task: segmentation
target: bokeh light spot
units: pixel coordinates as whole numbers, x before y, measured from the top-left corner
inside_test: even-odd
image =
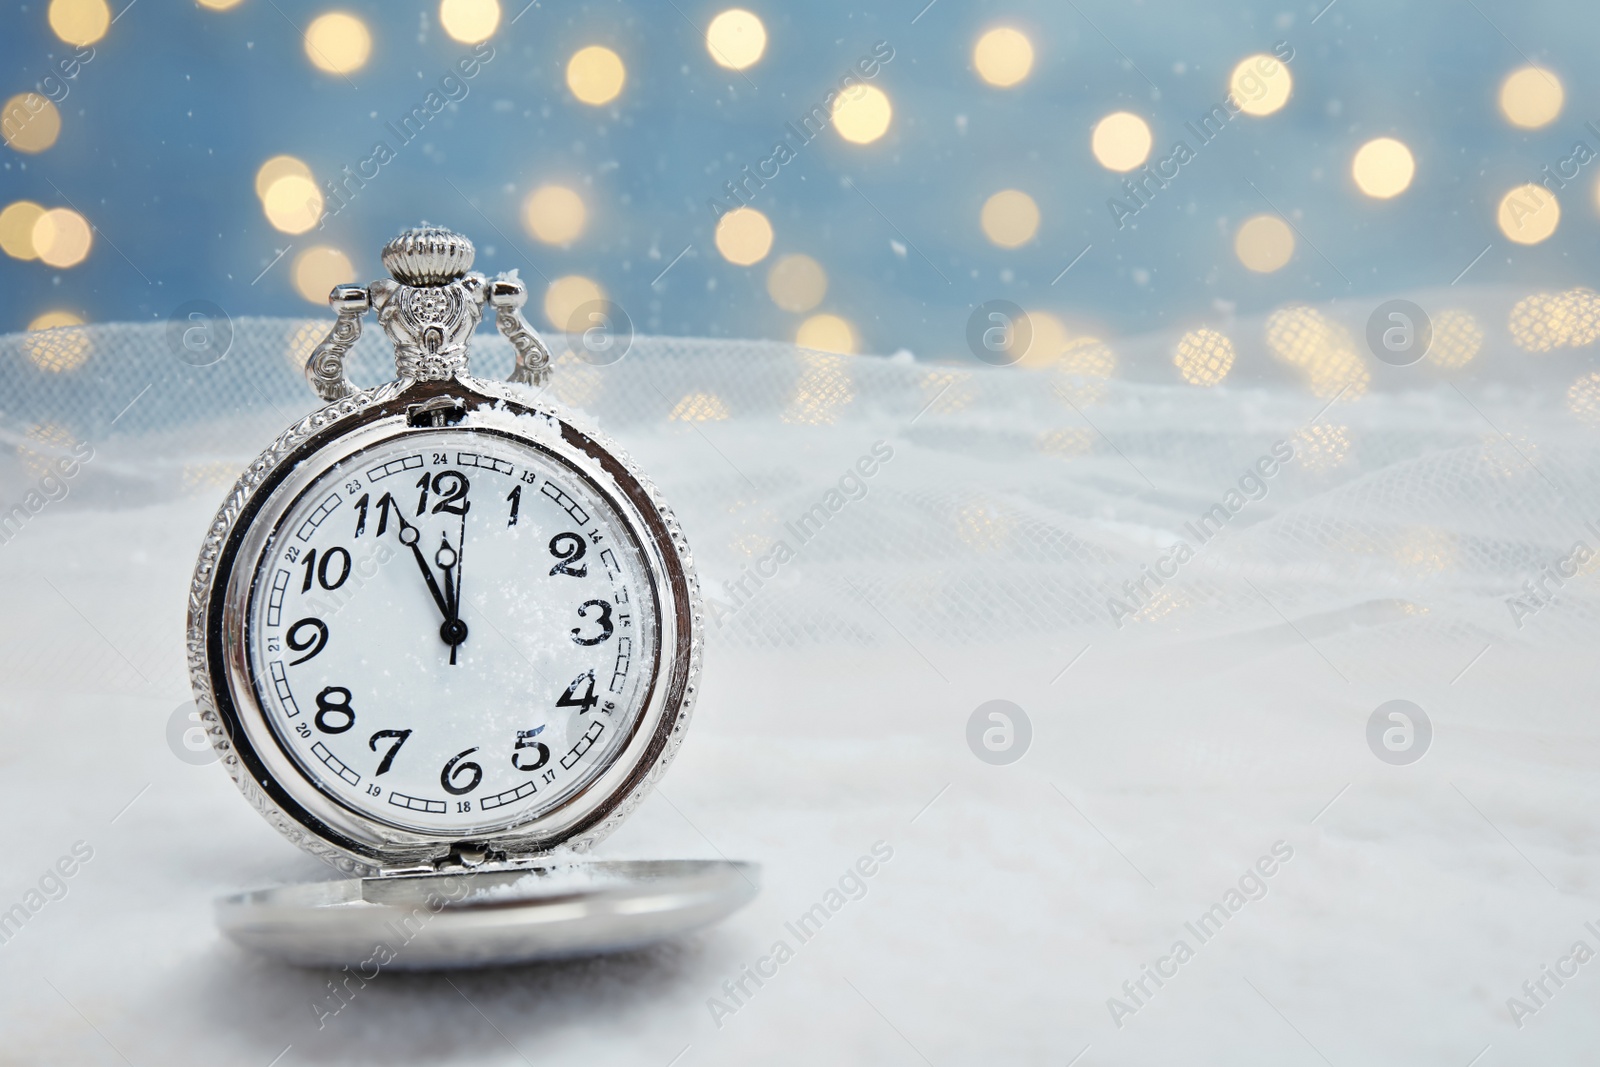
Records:
[[[1026,35],[1010,27],[996,27],[983,34],[976,43],[973,53],[973,64],[981,79],[991,85],[1004,88],[1013,86],[1024,80],[1030,72],[1034,61],[1034,54],[1031,42]]]
[[[590,325],[578,312],[587,304],[605,299],[605,293],[599,285],[589,278],[578,275],[569,275],[555,279],[547,289],[544,301],[544,311],[549,322],[558,330],[569,333],[580,332]]]
[[[1260,273],[1268,273],[1276,271],[1288,263],[1295,251],[1295,238],[1292,230],[1280,217],[1263,213],[1246,220],[1240,227],[1235,237],[1234,248],[1239,261],[1249,270]]]
[[[1583,421],[1593,425],[1600,425],[1600,372],[1593,372],[1582,376],[1573,382],[1567,391],[1566,398],[1568,409]]]
[[[1140,166],[1148,158],[1152,143],[1152,132],[1144,119],[1129,112],[1119,111],[1107,115],[1096,124],[1092,132],[1091,145],[1094,156],[1101,165],[1113,171],[1125,172]]]
[[[1485,335],[1476,320],[1467,310],[1447,309],[1432,318],[1432,340],[1426,355],[1429,362],[1442,369],[1456,369],[1469,363],[1481,349]]]
[[[1503,234],[1513,242],[1529,245],[1539,243],[1551,236],[1559,225],[1560,207],[1554,195],[1537,184],[1529,183],[1512,189],[1501,199],[1497,211],[1497,223]]]
[[[301,159],[287,155],[278,155],[268,159],[259,167],[255,177],[254,186],[257,198],[265,199],[268,190],[277,179],[293,175],[297,175],[310,181],[314,180],[312,171]]]
[[[1229,78],[1229,90],[1235,102],[1245,114],[1257,117],[1269,115],[1281,109],[1290,98],[1293,82],[1288,68],[1275,57],[1268,54],[1255,54],[1247,57],[1237,64]]]
[[[54,145],[58,138],[61,127],[60,113],[53,102],[38,93],[29,92],[12,96],[5,102],[3,112],[0,116],[0,133],[6,144],[17,151],[30,154],[42,152]]]
[[[13,258],[30,261],[39,257],[33,242],[33,231],[36,224],[45,211],[43,207],[31,201],[17,201],[7,206],[0,214],[0,249]]]
[[[818,306],[825,297],[828,286],[828,274],[817,260],[803,254],[789,254],[775,261],[767,276],[767,290],[774,303],[783,310],[801,314]]]
[[[994,193],[983,205],[980,220],[983,231],[990,241],[1003,248],[1015,248],[1031,240],[1037,232],[1040,221],[1040,213],[1036,203],[1028,194],[1013,188]]]
[[[726,421],[732,416],[726,404],[718,395],[711,393],[698,392],[685,395],[674,407],[668,416],[669,421],[703,422],[710,421]]]
[[[330,246],[313,246],[300,253],[295,259],[292,270],[293,284],[300,295],[312,304],[326,305],[331,291],[336,285],[350,283],[354,275],[354,269],[350,260],[341,250]]]
[[[24,347],[30,361],[41,370],[53,373],[65,373],[76,369],[86,362],[90,354],[91,346],[88,332],[82,329],[83,319],[70,311],[52,310],[39,315],[27,324],[28,336],[24,338]]]
[[[76,211],[65,208],[55,208],[43,212],[35,222],[31,236],[33,247],[40,260],[51,267],[68,268],[79,264],[87,257],[92,246],[92,230],[86,219]]]
[[[1564,347],[1584,347],[1600,338],[1600,295],[1589,289],[1580,288],[1556,293],[1537,293],[1518,301],[1511,310],[1508,320],[1508,330],[1517,346],[1528,352],[1541,353]]]
[[[1381,137],[1368,141],[1359,148],[1352,161],[1352,175],[1359,189],[1370,198],[1387,199],[1398,195],[1410,186],[1415,172],[1415,162],[1409,148],[1398,139]]]
[[[52,29],[60,39],[69,44],[80,47],[91,45],[104,37],[111,23],[112,15],[106,0],[52,0],[48,12],[48,19]]]
[[[613,100],[622,92],[626,79],[626,68],[620,56],[609,48],[593,45],[581,49],[573,55],[566,68],[566,78],[569,88],[581,102],[594,106],[603,105]]]
[[[1538,128],[1549,124],[1559,115],[1564,103],[1564,90],[1560,81],[1553,72],[1533,66],[1525,66],[1511,73],[1502,83],[1499,95],[1499,106],[1506,119],[1514,125],[1523,128]]]
[[[1302,370],[1314,395],[1321,397],[1342,396],[1353,399],[1365,393],[1371,383],[1371,375],[1349,330],[1317,309],[1305,306],[1290,306],[1271,313],[1266,322],[1266,341],[1275,358]]]
[[[547,244],[564,245],[574,240],[583,232],[587,217],[585,204],[576,191],[564,186],[551,184],[537,187],[524,199],[522,216],[524,225],[530,235]]]
[[[796,334],[796,345],[817,351],[841,354],[853,354],[857,349],[857,339],[854,327],[846,320],[833,314],[817,314],[803,321]]]
[[[767,255],[773,242],[773,232],[770,222],[762,212],[750,207],[741,207],[725,213],[718,222],[715,231],[715,242],[720,253],[732,264],[747,266],[760,261]]]
[[[227,10],[237,6],[243,0],[197,0],[200,6],[213,10]]]
[[[372,44],[369,30],[359,18],[346,12],[336,11],[323,14],[312,21],[305,32],[305,50],[308,57],[317,68],[331,73],[346,74],[361,68],[369,58]]]
[[[502,11],[498,0],[441,0],[439,12],[441,26],[450,37],[459,42],[476,45],[492,36],[498,27]]]
[[[832,106],[833,123],[840,136],[851,143],[867,144],[877,140],[886,132],[891,121],[893,110],[888,96],[878,87],[866,85],[856,85],[843,91],[836,97]]]
[[[292,173],[274,180],[262,198],[263,211],[270,223],[278,230],[292,234],[304,233],[314,227],[321,216],[324,204],[322,193],[309,177]]]
[[[717,64],[730,69],[743,70],[755,64],[763,55],[767,41],[767,34],[763,22],[751,12],[736,8],[723,11],[711,20],[706,33],[707,50]]]
[[[1207,328],[1200,328],[1186,332],[1179,340],[1174,353],[1173,362],[1183,379],[1190,384],[1208,387],[1217,385],[1226,378],[1235,361],[1235,351],[1231,340],[1221,332]]]

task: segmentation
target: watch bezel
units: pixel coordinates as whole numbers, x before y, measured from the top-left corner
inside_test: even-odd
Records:
[[[701,648],[701,608],[690,553],[677,521],[646,477],[612,444],[553,405],[529,398],[521,387],[462,377],[443,381],[389,383],[328,405],[285,433],[248,468],[211,525],[197,566],[189,604],[189,655],[191,676],[202,721],[227,770],[246,797],[284,836],[343,870],[367,874],[487,860],[516,864],[562,845],[583,852],[608,833],[640,802],[674,756],[696,700]],[[247,647],[249,605],[259,555],[292,502],[332,465],[378,443],[416,432],[407,410],[439,398],[462,401],[464,407],[449,428],[490,431],[551,454],[591,482],[616,510],[640,548],[657,606],[658,640],[643,710],[609,766],[553,809],[500,831],[422,832],[397,828],[367,816],[319,787],[285,750],[251,680]]]

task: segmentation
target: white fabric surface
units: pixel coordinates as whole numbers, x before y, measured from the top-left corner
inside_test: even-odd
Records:
[[[303,324],[241,320],[232,352],[216,369],[175,365],[155,327],[94,329],[86,377],[21,375],[8,403],[5,501],[33,487],[50,441],[90,440],[95,451],[64,500],[46,507],[0,550],[0,803],[6,811],[0,910],[19,900],[80,839],[94,855],[0,952],[0,1062],[86,1064],[431,1064],[1011,1063],[1408,1064],[1591,1063],[1600,1037],[1600,962],[1589,962],[1519,1029],[1505,1002],[1600,924],[1592,567],[1518,625],[1506,598],[1600,523],[1593,428],[1562,398],[1588,354],[1527,355],[1495,340],[1466,372],[1378,367],[1333,405],[1268,355],[1262,323],[1236,323],[1240,366],[1223,388],[1199,389],[1160,375],[1170,336],[1119,344],[1117,377],[817,356],[778,345],[645,339],[616,367],[562,366],[556,392],[594,415],[652,474],[685,523],[707,591],[733,603],[724,589],[880,439],[894,455],[768,585],[709,635],[703,694],[682,755],[655,796],[598,853],[611,858],[739,857],[765,865],[763,894],[724,925],[682,942],[616,958],[444,976],[382,974],[320,1031],[312,1005],[331,976],[256,960],[219,938],[209,901],[245,888],[334,874],[284,841],[243,802],[219,766],[187,766],[168,750],[164,728],[187,691],[181,635],[187,582],[201,533],[233,474],[312,399],[284,358]],[[1139,617],[1115,627],[1105,603],[1281,439],[1301,450]],[[1381,764],[1364,740],[1372,709],[1399,696],[1424,706],[1435,728],[1432,751],[1411,767]],[[1017,701],[1033,721],[1032,749],[1011,767],[981,764],[965,745],[967,716],[993,697]],[[1204,946],[1184,930],[1280,840],[1294,857]],[[880,840],[894,855],[805,945],[785,930]],[[1119,1029],[1106,1004],[1182,936],[1197,952]],[[714,1022],[707,1002],[782,937],[796,954],[733,1015]],[[109,419],[148,382],[156,386],[113,426]],[[485,373],[510,357],[485,338]],[[5,338],[3,357],[25,359],[25,340]]]

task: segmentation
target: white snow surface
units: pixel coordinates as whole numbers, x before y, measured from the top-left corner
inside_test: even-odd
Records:
[[[1600,549],[1595,430],[1564,401],[1578,355],[1528,380],[1495,369],[1535,357],[1491,346],[1466,373],[1372,365],[1372,384],[1329,401],[1262,357],[1215,390],[1125,377],[1086,384],[1051,372],[818,356],[779,345],[641,338],[617,366],[560,365],[555,395],[584,408],[652,475],[684,523],[707,594],[735,606],[731,583],[882,440],[894,452],[847,502],[741,608],[709,625],[702,693],[683,751],[655,794],[596,854],[602,858],[739,858],[763,865],[763,893],[722,925],[676,943],[615,957],[445,976],[381,973],[320,1027],[314,1004],[341,975],[286,967],[245,954],[212,926],[211,901],[245,889],[336,874],[283,839],[243,801],[219,765],[188,765],[168,750],[167,720],[189,696],[182,643],[186,592],[200,538],[233,476],[312,399],[281,355],[302,324],[243,319],[221,369],[173,370],[156,328],[120,327],[96,335],[97,384],[30,386],[0,465],[7,502],[35,486],[58,429],[95,447],[64,500],[46,505],[0,552],[0,805],[5,811],[0,910],[25,901],[78,841],[94,852],[0,949],[0,1061],[36,1064],[1014,1064],[1589,1064],[1600,1041],[1600,962],[1586,961],[1518,1025],[1506,1002],[1583,942],[1600,952],[1600,750],[1593,710],[1597,588],[1592,566],[1519,621],[1507,600],[1580,541]],[[1114,624],[1107,605],[1274,446],[1300,435],[1298,452],[1138,616]],[[1366,746],[1367,717],[1395,697],[1416,701],[1433,722],[1432,749],[1410,767],[1384,764]],[[1032,746],[1018,763],[991,767],[967,749],[968,716],[995,697],[1017,702],[1032,720]],[[1187,929],[1278,844],[1293,853],[1204,944]],[[1107,1004],[1182,939],[1194,953],[1117,1024]],[[735,1000],[724,987],[787,942],[777,973]],[[1122,345],[1124,362],[1170,351],[1170,337]],[[829,917],[804,941],[790,927],[818,903]],[[484,373],[509,363],[509,349],[485,338]],[[157,387],[113,426],[108,418],[150,381]]]

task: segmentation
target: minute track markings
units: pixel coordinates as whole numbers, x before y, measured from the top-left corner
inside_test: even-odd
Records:
[[[632,660],[645,654],[634,637],[633,583],[643,559],[614,505],[584,480],[552,476],[503,454],[428,443],[420,445],[421,466],[372,461],[329,468],[281,521],[291,531],[328,497],[326,486],[336,483],[351,505],[332,526],[324,522],[283,571],[290,580],[280,603],[273,671],[300,692],[334,691],[317,705],[323,721],[290,712],[291,693],[274,693],[274,715],[296,759],[327,791],[358,811],[386,810],[392,825],[424,831],[519,821],[562,802],[605,767],[629,734],[639,694]],[[504,604],[510,632],[541,642],[558,635],[572,653],[532,653],[541,671],[516,646],[454,649],[476,678],[509,656],[530,681],[554,668],[572,682],[551,687],[539,681],[520,711],[510,706],[473,726],[466,717],[429,721],[431,709],[381,680],[375,690],[360,668],[386,626],[407,633],[414,566],[442,623],[472,613],[476,629],[487,606]],[[372,546],[385,542],[412,560],[393,571],[372,566]],[[475,577],[470,600],[463,573],[468,521],[474,515]],[[498,585],[530,562],[536,586]],[[323,588],[344,585],[346,597],[311,605]],[[583,655],[587,644],[613,647],[596,661]],[[299,626],[291,650],[283,635],[292,620]],[[268,609],[270,584],[263,582],[259,611]],[[513,494],[520,505],[515,526],[509,523]],[[459,468],[429,467],[428,456]]]

